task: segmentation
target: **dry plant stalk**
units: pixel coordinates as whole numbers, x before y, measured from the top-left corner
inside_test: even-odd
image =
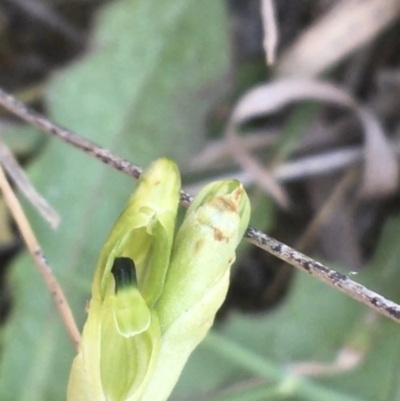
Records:
[[[322,264],[252,227],[248,227],[245,236],[250,242],[297,268],[317,278],[328,285],[341,291],[347,295],[395,321],[400,324],[400,305],[393,302],[355,282],[345,275],[329,268]],[[135,178],[140,176],[143,169],[137,166],[90,141],[52,122],[42,115],[32,110],[11,95],[0,89],[0,104],[17,116],[48,134],[54,136],[96,158],[106,164]],[[192,202],[192,196],[181,190],[180,199],[181,204],[186,206]]]
[[[261,9],[261,14],[263,23],[264,33],[264,39],[263,43],[264,49],[266,56],[266,62],[269,66],[275,63],[276,58],[276,54],[279,37],[277,22],[275,13],[274,0],[262,0]]]
[[[0,187],[7,205],[16,223],[26,245],[37,266],[39,272],[42,276],[51,294],[68,333],[77,350],[80,342],[80,333],[78,329],[71,310],[62,289],[53,273],[51,268],[47,262],[25,214],[13,190],[7,180],[2,167],[0,166]]]

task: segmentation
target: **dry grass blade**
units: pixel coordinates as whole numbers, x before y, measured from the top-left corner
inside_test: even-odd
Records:
[[[233,165],[232,155],[226,145],[226,141],[222,139],[223,140],[212,140],[199,152],[190,160],[190,165],[186,168],[185,172],[203,172],[212,170],[218,168],[224,168]],[[250,134],[248,134],[243,138],[242,143],[245,148],[251,151],[266,147],[276,142],[278,135],[278,130],[263,130],[259,132],[254,131]]]
[[[231,116],[227,132],[227,139],[232,151],[241,165],[245,168],[250,165],[257,181],[264,187],[273,179],[270,172],[265,169],[240,143],[240,139],[236,132],[241,124],[249,119],[267,115],[293,102],[304,100],[318,100],[348,108],[356,114],[362,123],[365,141],[365,164],[362,194],[366,196],[387,195],[397,189],[398,175],[398,169],[396,157],[384,134],[379,122],[369,110],[359,104],[346,92],[335,85],[321,81],[295,78],[281,80],[259,86],[251,90],[240,99]]]
[[[276,200],[279,205],[284,208],[288,208],[289,204],[289,200],[283,188],[273,176],[271,171],[268,170],[258,162],[244,146],[235,126],[236,122],[233,119],[228,125],[226,132],[226,136],[228,147],[235,159],[249,174],[253,176],[259,185]]]
[[[338,182],[333,188],[328,198],[312,219],[299,239],[294,246],[297,249],[304,251],[314,242],[320,233],[322,233],[322,229],[332,217],[332,212],[339,203],[343,202],[346,195],[355,185],[359,177],[358,169],[350,169]]]
[[[281,165],[271,170],[273,175],[280,183],[290,182],[323,175],[344,170],[361,162],[364,158],[364,153],[360,146],[338,148],[337,150],[311,156],[307,156],[291,161],[287,161]],[[255,183],[254,177],[247,170],[237,170],[231,172],[219,175],[215,177],[216,180],[237,179],[243,183],[246,188]],[[186,186],[187,192],[194,194],[198,193],[202,187],[210,181],[196,181],[196,183]],[[400,143],[397,141],[390,141],[390,145],[398,156],[400,153]],[[197,171],[202,172],[207,171],[207,166],[202,165]]]
[[[272,169],[273,176],[280,182],[289,182],[322,175],[343,170],[359,163],[364,159],[364,153],[360,146],[353,146],[351,147],[345,147],[332,151],[315,155],[302,157],[292,161],[288,161]],[[237,178],[247,187],[255,183],[254,177],[247,170],[238,170],[228,173],[218,175],[215,179],[221,180]],[[209,181],[195,181],[197,182],[186,187],[187,192],[196,194]],[[390,145],[398,156],[400,153],[400,143],[395,141],[390,141]],[[203,172],[208,170],[209,165],[204,165],[200,166],[200,159],[194,159],[198,165],[197,172]],[[212,154],[212,148],[211,151],[210,165],[217,167],[215,161],[216,155]],[[220,153],[223,162],[226,154],[221,151]],[[207,158],[209,154],[206,147],[205,151]],[[194,166],[192,164],[189,171],[193,171]],[[260,143],[260,147],[266,145]],[[233,162],[227,166],[233,166]],[[253,148],[245,146],[250,150]],[[216,144],[219,148],[220,144]]]
[[[315,155],[303,157],[293,161],[289,161],[277,167],[273,172],[275,177],[281,181],[289,181],[327,174],[345,169],[357,163],[361,162],[364,158],[364,154],[361,147],[345,147],[337,149],[337,150]]]
[[[400,305],[386,299],[380,295],[353,281],[346,276],[333,270],[280,242],[270,237],[264,233],[249,226],[245,235],[252,243],[297,268],[315,277],[329,285],[340,290],[350,297],[360,302],[399,323],[400,323]],[[38,113],[34,112],[10,95],[0,89],[0,101],[7,109],[16,111],[16,115],[28,122],[42,129],[46,132],[83,151],[118,170],[135,177],[140,175],[142,169],[119,157],[72,132],[59,127]],[[181,203],[185,205],[191,203],[193,197],[181,190]]]
[[[263,23],[264,33],[264,40],[263,42],[267,65],[271,65],[275,62],[276,58],[276,53],[278,41],[279,40],[278,29],[275,13],[274,4],[273,0],[262,0],[261,9],[262,7],[261,14]]]
[[[35,262],[40,273],[44,279],[51,294],[69,335],[76,349],[78,349],[80,338],[80,334],[70,308],[61,287],[58,282],[46,260],[42,251],[19,202],[6,178],[1,165],[0,168],[0,187],[3,193],[4,198],[11,212],[25,243]]]
[[[400,0],[342,0],[331,10],[301,35],[297,40],[282,56],[278,62],[276,72],[278,76],[315,76],[335,65],[351,53],[375,37],[397,19],[400,12]]]
[[[337,353],[336,358],[332,363],[322,363],[314,361],[296,363],[290,366],[290,371],[294,374],[301,376],[314,377],[323,377],[335,375],[349,371],[351,371],[358,367],[363,359],[364,355],[360,351],[350,348],[343,348]]]
[[[5,143],[0,138],[0,161],[9,176],[29,201],[49,223],[52,228],[57,228],[61,219],[58,214],[36,190],[31,183],[16,159],[14,157],[12,153]]]

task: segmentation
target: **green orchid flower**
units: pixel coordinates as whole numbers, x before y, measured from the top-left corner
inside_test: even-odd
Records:
[[[155,162],[143,173],[127,206],[115,224],[102,250],[95,274],[87,321],[84,327],[79,353],[73,362],[67,396],[67,401],[165,401],[171,393],[190,354],[204,337],[213,323],[215,315],[225,298],[229,283],[230,267],[235,259],[235,251],[247,227],[250,214],[250,202],[241,184],[235,180],[216,182],[205,187],[194,200],[176,234],[175,227],[179,196],[180,178],[175,163],[166,159],[160,159]]]
[[[116,222],[101,252],[96,269],[92,287],[92,298],[89,305],[88,318],[83,330],[79,353],[73,362],[67,394],[67,401],[134,401],[139,400],[147,382],[150,378],[160,349],[160,331],[158,317],[153,307],[161,293],[169,264],[174,235],[176,217],[179,199],[180,177],[175,163],[166,159],[160,159],[149,167],[141,176],[127,206]]]

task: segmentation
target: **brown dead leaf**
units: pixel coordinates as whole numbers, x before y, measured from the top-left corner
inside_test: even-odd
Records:
[[[356,102],[347,92],[331,83],[308,79],[285,79],[261,85],[251,90],[241,98],[234,109],[229,121],[226,135],[227,143],[236,160],[253,175],[256,181],[277,200],[282,207],[288,206],[288,199],[282,187],[265,167],[250,154],[242,144],[238,131],[241,124],[253,118],[268,115],[291,103],[303,100],[314,100],[326,102],[352,110],[358,117],[363,127],[364,138],[364,153],[365,161],[364,176],[361,194],[366,197],[386,196],[397,189],[398,171],[396,156],[386,138],[380,123],[370,110]]]
[[[276,71],[277,76],[315,76],[335,65],[353,52],[372,40],[397,19],[400,13],[400,0],[342,0],[325,15],[308,28],[278,60]]]

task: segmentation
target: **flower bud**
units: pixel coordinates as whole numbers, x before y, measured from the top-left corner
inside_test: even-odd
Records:
[[[147,387],[141,401],[165,401],[171,392],[190,354],[204,337],[213,323],[216,313],[226,296],[229,282],[230,267],[235,259],[235,250],[248,224],[250,213],[250,204],[246,193],[238,181],[227,181],[211,184],[202,190],[188,210],[176,237],[164,287],[156,308],[160,322],[162,335],[160,353],[154,375]]]

